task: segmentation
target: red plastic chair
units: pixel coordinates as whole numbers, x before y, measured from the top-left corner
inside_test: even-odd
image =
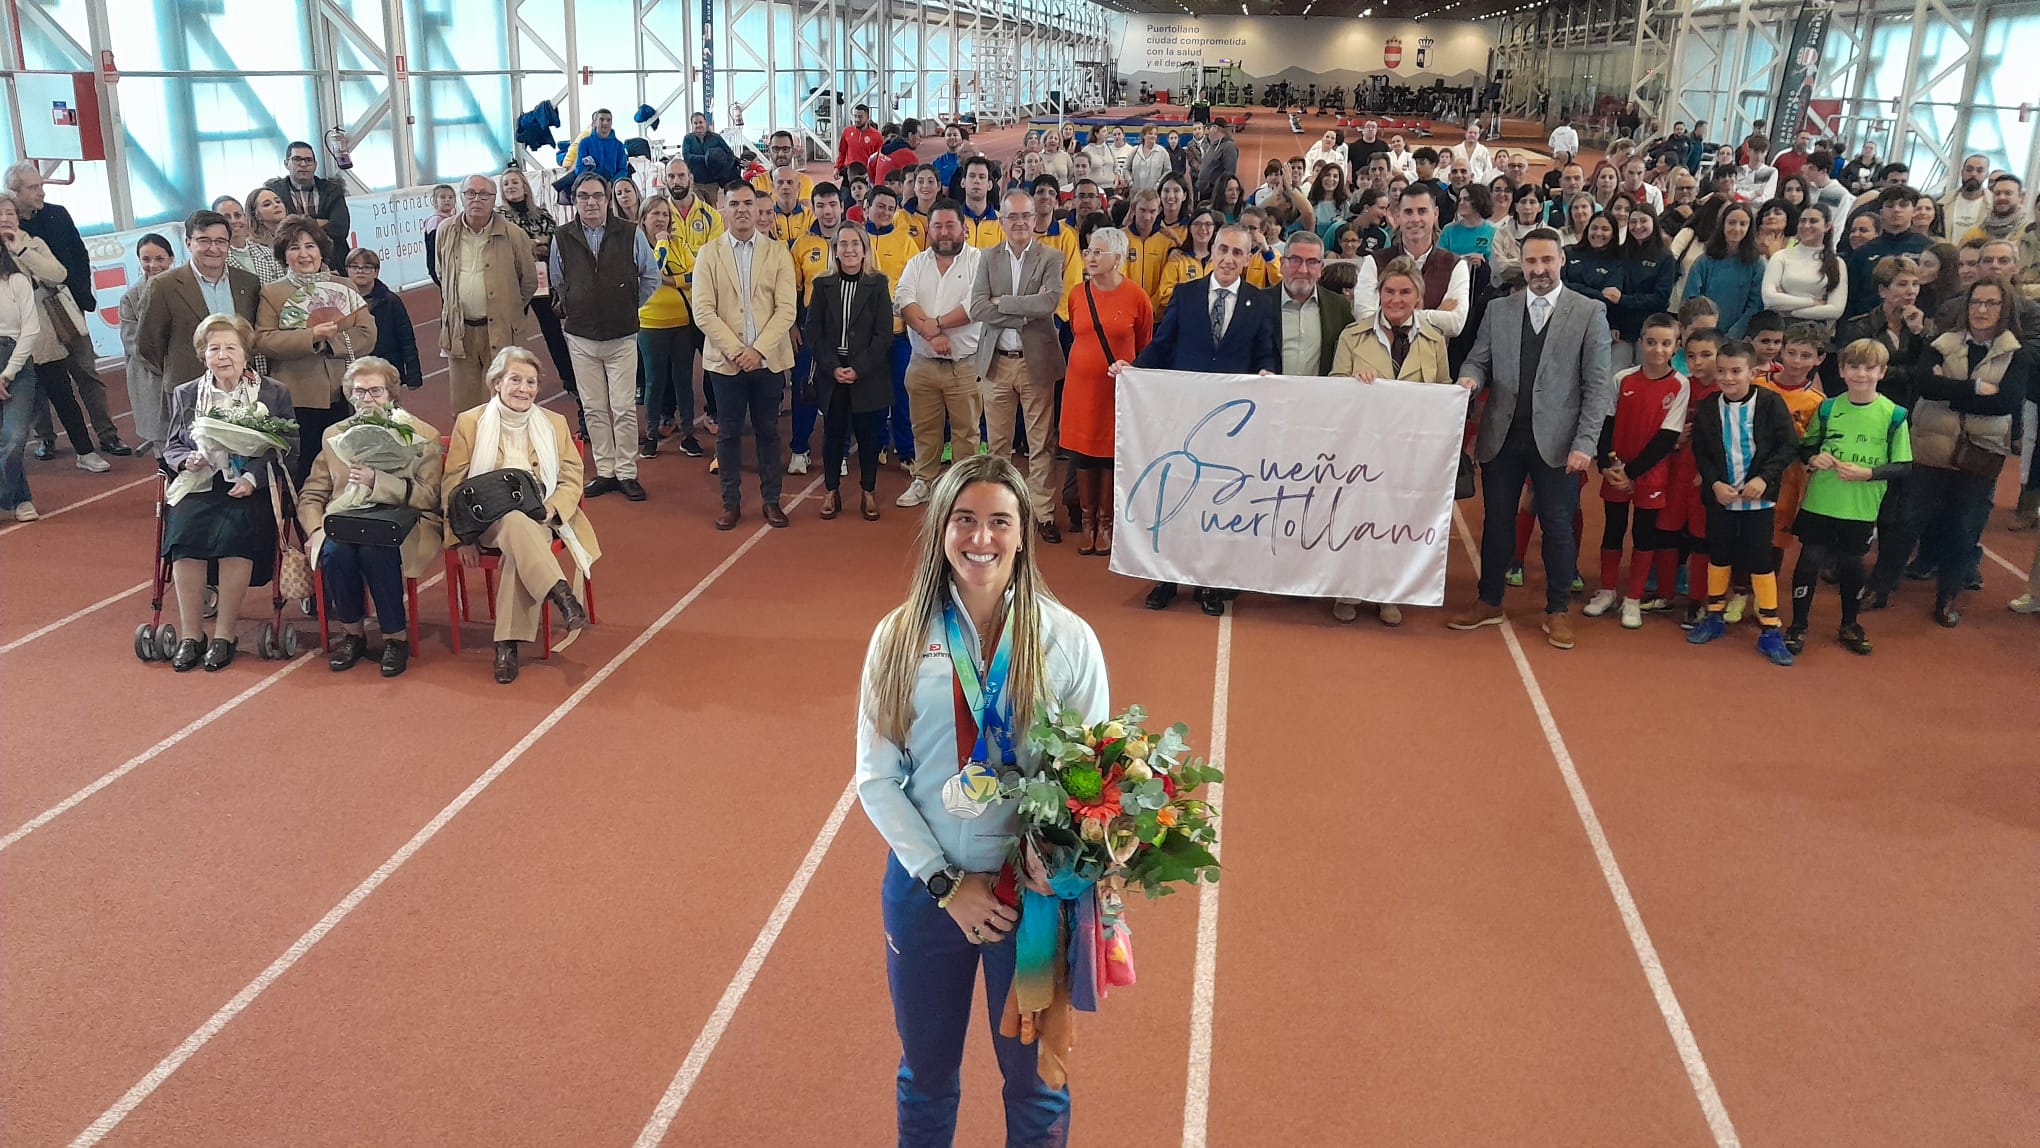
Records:
[[[474,621],[465,573],[456,550],[448,549],[444,554],[450,625],[449,636],[451,651],[457,655],[461,649],[460,626]],[[479,567],[484,575],[487,598],[488,620],[493,621],[495,617],[494,601],[501,551],[482,548]],[[552,649],[550,634],[550,603],[541,601],[541,660],[549,659]],[[590,577],[582,585],[588,622],[598,622],[593,581]],[[554,538],[551,552],[556,555],[565,552],[564,541]]]
[[[327,611],[327,597],[323,566],[314,570],[314,595],[319,628],[321,650],[330,650],[330,627]],[[407,576],[404,580],[407,613],[410,627],[412,658],[417,659],[420,644],[417,639],[419,629],[418,580]]]

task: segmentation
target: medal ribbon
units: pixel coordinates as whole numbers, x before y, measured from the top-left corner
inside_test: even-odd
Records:
[[[1015,761],[1011,740],[1010,723],[1000,709],[1010,667],[1013,621],[1010,609],[986,671],[981,675],[975,662],[965,647],[962,629],[954,603],[947,602],[944,609],[947,642],[957,683],[972,713],[976,715],[977,732],[971,763],[990,764],[989,748],[996,744],[1002,762],[1010,764]]]

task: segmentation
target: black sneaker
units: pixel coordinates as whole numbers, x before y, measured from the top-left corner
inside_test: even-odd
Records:
[[[1680,620],[1681,629],[1690,630],[1699,625],[1705,615],[1704,606],[1698,602],[1689,602]]]
[[[1872,651],[1872,645],[1862,626],[1856,622],[1841,626],[1838,635],[1838,641],[1846,650],[1859,655],[1869,655]]]
[[[656,457],[659,452],[659,439],[655,432],[642,437],[640,443],[640,457],[647,459]]]
[[[1862,609],[1879,610],[1889,608],[1890,592],[1883,590],[1872,590],[1867,588],[1859,595],[1859,601]]]
[[[701,445],[692,434],[681,437],[678,448],[683,455],[690,458],[703,458],[704,451]]]
[[[126,445],[116,436],[109,435],[100,441],[99,448],[101,453],[118,457],[130,456],[134,454],[133,448]]]
[[[1804,652],[1806,628],[1800,625],[1794,625],[1787,628],[1784,633],[1783,640],[1786,649],[1796,657]]]
[[[1965,581],[1965,587],[1968,591],[1975,592],[1981,592],[1984,588],[1984,583],[1979,572],[1969,576]]]
[[[41,461],[51,461],[56,457],[57,451],[53,441],[45,439],[37,442],[34,451],[34,456]]]
[[[1903,577],[1909,581],[1930,581],[1937,577],[1938,571],[1936,567],[1913,564],[1904,568]]]

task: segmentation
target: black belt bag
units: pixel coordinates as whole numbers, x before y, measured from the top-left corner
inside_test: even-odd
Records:
[[[419,520],[422,512],[407,506],[389,506],[377,505],[328,514],[322,523],[329,541],[344,544],[388,548],[401,546]]]
[[[469,476],[449,492],[445,501],[449,527],[462,544],[475,544],[490,525],[512,513],[523,513],[543,525],[549,513],[534,477],[529,470],[506,468]]]

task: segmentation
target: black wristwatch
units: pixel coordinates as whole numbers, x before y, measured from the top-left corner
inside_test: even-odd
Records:
[[[945,907],[956,891],[964,874],[960,867],[948,866],[928,877],[924,883],[929,894],[940,907]]]

